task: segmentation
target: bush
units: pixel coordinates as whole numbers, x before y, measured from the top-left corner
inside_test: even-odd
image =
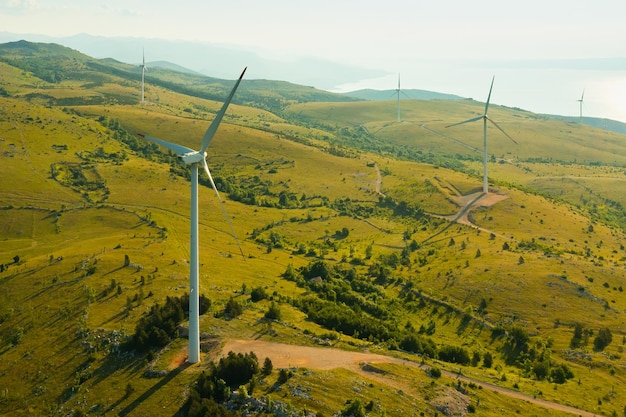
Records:
[[[445,345],[439,349],[438,356],[440,360],[451,363],[455,363],[463,365],[468,365],[471,361],[469,354],[464,348],[449,345]]]
[[[270,320],[281,320],[281,312],[280,308],[276,303],[272,302],[268,310],[265,314],[265,318],[269,319]]]
[[[486,352],[483,356],[483,366],[486,368],[491,368],[493,364],[493,360],[492,356],[490,352]]]
[[[224,309],[224,314],[232,318],[234,318],[242,314],[243,312],[243,308],[242,304],[238,302],[238,301],[231,297],[227,303]]]
[[[366,417],[365,409],[363,405],[359,399],[355,399],[348,404],[342,411],[340,415],[343,416],[362,417]]]
[[[256,287],[251,291],[250,298],[252,302],[257,302],[268,298],[268,295],[266,291],[263,287]]]

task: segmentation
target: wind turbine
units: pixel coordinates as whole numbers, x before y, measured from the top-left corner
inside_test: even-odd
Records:
[[[398,86],[396,91],[397,95],[397,121],[399,122],[401,121],[400,112],[400,95],[401,91],[400,84],[400,72],[398,75]]]
[[[583,115],[583,111],[584,93],[584,88],[580,99],[576,100],[579,102],[579,108],[580,116],[579,116],[582,120]]]
[[[488,171],[487,167],[488,163],[487,140],[487,121],[491,122],[495,127],[516,144],[518,143],[509,135],[494,121],[488,116],[488,109],[494,81],[495,81],[495,76],[493,76],[491,85],[485,107],[484,114],[480,116],[476,117],[460,122],[446,126],[446,128],[480,120],[483,120],[484,133],[483,134],[483,153],[484,151],[483,160],[483,193],[488,194]]]
[[[141,134],[139,136],[163,146],[177,154],[185,164],[189,165],[191,170],[191,207],[190,230],[190,283],[189,306],[189,345],[188,362],[193,363],[200,362],[199,321],[199,276],[198,221],[198,166],[201,165],[204,169],[216,194],[224,215],[226,214],[224,207],[206,161],[206,150],[211,142],[226,111],[245,73],[245,67],[232,90],[203,137],[200,150],[197,151],[178,144],[168,142]],[[226,216],[232,233],[236,237],[231,223]]]
[[[142,50],[142,62],[141,66],[142,70],[142,74],[141,95],[141,104],[143,105],[145,102],[145,89],[144,85],[145,73],[147,71],[147,67],[145,64],[145,51]]]

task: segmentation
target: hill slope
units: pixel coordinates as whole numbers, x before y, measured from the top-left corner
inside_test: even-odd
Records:
[[[55,45],[1,45],[0,50],[0,174],[4,180],[0,185],[0,357],[0,414],[183,415],[188,399],[197,395],[234,408],[252,397],[268,411],[282,407],[294,416],[308,410],[327,416],[359,404],[372,415],[443,412],[447,403],[463,414],[472,409],[488,417],[515,412],[525,415],[554,415],[555,411],[480,388],[488,383],[595,414],[622,413],[624,313],[624,166],[626,159],[623,136],[495,105],[491,116],[522,144],[518,148],[490,130],[490,198],[479,196],[481,126],[445,129],[444,125],[479,114],[481,104],[471,101],[408,101],[402,123],[395,122],[395,102],[343,102],[337,96],[286,83],[245,81],[208,151],[208,161],[247,259],[242,259],[205,179],[200,195],[201,292],[211,302],[202,318],[204,363],[185,366],[184,301],[187,288],[189,186],[186,168],[163,150],[138,138],[138,131],[195,148],[232,82],[159,69],[146,85],[148,104],[141,106],[138,70],[110,60],[96,60]],[[310,369],[293,362],[291,371],[267,368],[248,380],[231,379],[225,369],[238,363],[235,357],[215,369],[208,364],[219,358],[224,340],[245,338],[304,345],[330,345],[350,351],[367,350],[469,376],[461,383],[449,375],[395,364],[364,364],[361,369]],[[194,385],[201,373],[226,372],[210,383]],[[593,387],[593,394],[580,396],[581,387]],[[215,388],[219,378],[231,387]]]

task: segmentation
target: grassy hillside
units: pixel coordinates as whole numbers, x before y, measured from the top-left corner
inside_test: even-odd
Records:
[[[277,369],[231,386],[233,408],[247,394],[266,404],[270,396],[288,415],[332,415],[360,403],[369,416],[447,413],[444,404],[455,402],[457,413],[493,416],[516,412],[523,415],[559,415],[557,411],[484,388],[489,383],[533,397],[600,415],[623,414],[625,319],[624,177],[626,158],[625,136],[567,122],[551,120],[515,109],[494,106],[490,114],[520,145],[515,145],[493,128],[489,130],[490,194],[466,212],[461,210],[481,187],[482,126],[478,123],[446,129],[446,125],[481,114],[483,104],[472,101],[403,101],[403,122],[396,123],[395,102],[342,102],[333,95],[289,84],[245,81],[207,153],[208,161],[245,255],[243,259],[205,178],[200,191],[200,285],[211,306],[202,317],[203,363],[185,366],[185,336],[145,349],[129,348],[137,328],[170,300],[178,300],[188,292],[189,182],[187,168],[165,151],[138,138],[140,132],[196,148],[231,82],[161,70],[147,83],[147,104],[141,106],[138,70],[115,62],[94,60],[58,46],[21,43],[0,46],[0,213],[0,415],[182,415],[198,376],[216,371],[209,363],[220,358],[221,345],[228,339],[258,339],[295,345],[328,345],[350,351],[370,351],[403,359],[414,366],[383,364],[364,372],[347,367],[320,370],[294,364],[291,373]],[[440,377],[417,366],[421,364],[445,371]],[[469,380],[453,378],[460,372]]]

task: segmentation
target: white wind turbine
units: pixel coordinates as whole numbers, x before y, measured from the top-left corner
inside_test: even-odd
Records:
[[[141,95],[141,104],[143,105],[145,102],[145,85],[144,81],[145,79],[145,72],[147,71],[147,67],[145,64],[145,51],[142,50],[142,62],[141,66],[142,70],[142,74]]]
[[[584,93],[584,88],[580,99],[576,100],[579,102],[579,116],[582,120],[583,115],[583,111]]]
[[[495,81],[495,76],[493,76],[491,85],[485,107],[485,110],[483,115],[460,122],[446,126],[446,127],[450,127],[472,122],[477,121],[482,119],[484,128],[483,139],[483,191],[484,195],[488,193],[488,171],[487,167],[488,163],[487,140],[487,121],[491,122],[495,127],[516,144],[518,143],[509,135],[494,121],[487,115],[494,81]]]
[[[401,91],[400,84],[400,74],[398,74],[398,86],[396,91],[397,95],[397,121],[399,122],[401,121],[400,112],[400,95]]]
[[[211,142],[224,115],[247,69],[244,69],[232,90],[203,137],[200,150],[196,151],[187,147],[141,134],[139,136],[158,144],[176,153],[186,165],[190,165],[191,171],[191,207],[190,230],[190,283],[189,306],[189,347],[188,362],[195,363],[200,362],[199,301],[199,276],[198,221],[198,166],[201,165],[204,169],[216,194],[221,208],[229,224],[231,231],[236,238],[232,225],[226,213],[206,161],[206,150]]]
[[[400,77],[400,73],[398,73],[398,85],[396,91],[395,89],[395,93],[397,100],[397,122],[401,122],[400,101],[400,95],[403,94],[407,97],[409,97],[408,95],[401,90]]]

